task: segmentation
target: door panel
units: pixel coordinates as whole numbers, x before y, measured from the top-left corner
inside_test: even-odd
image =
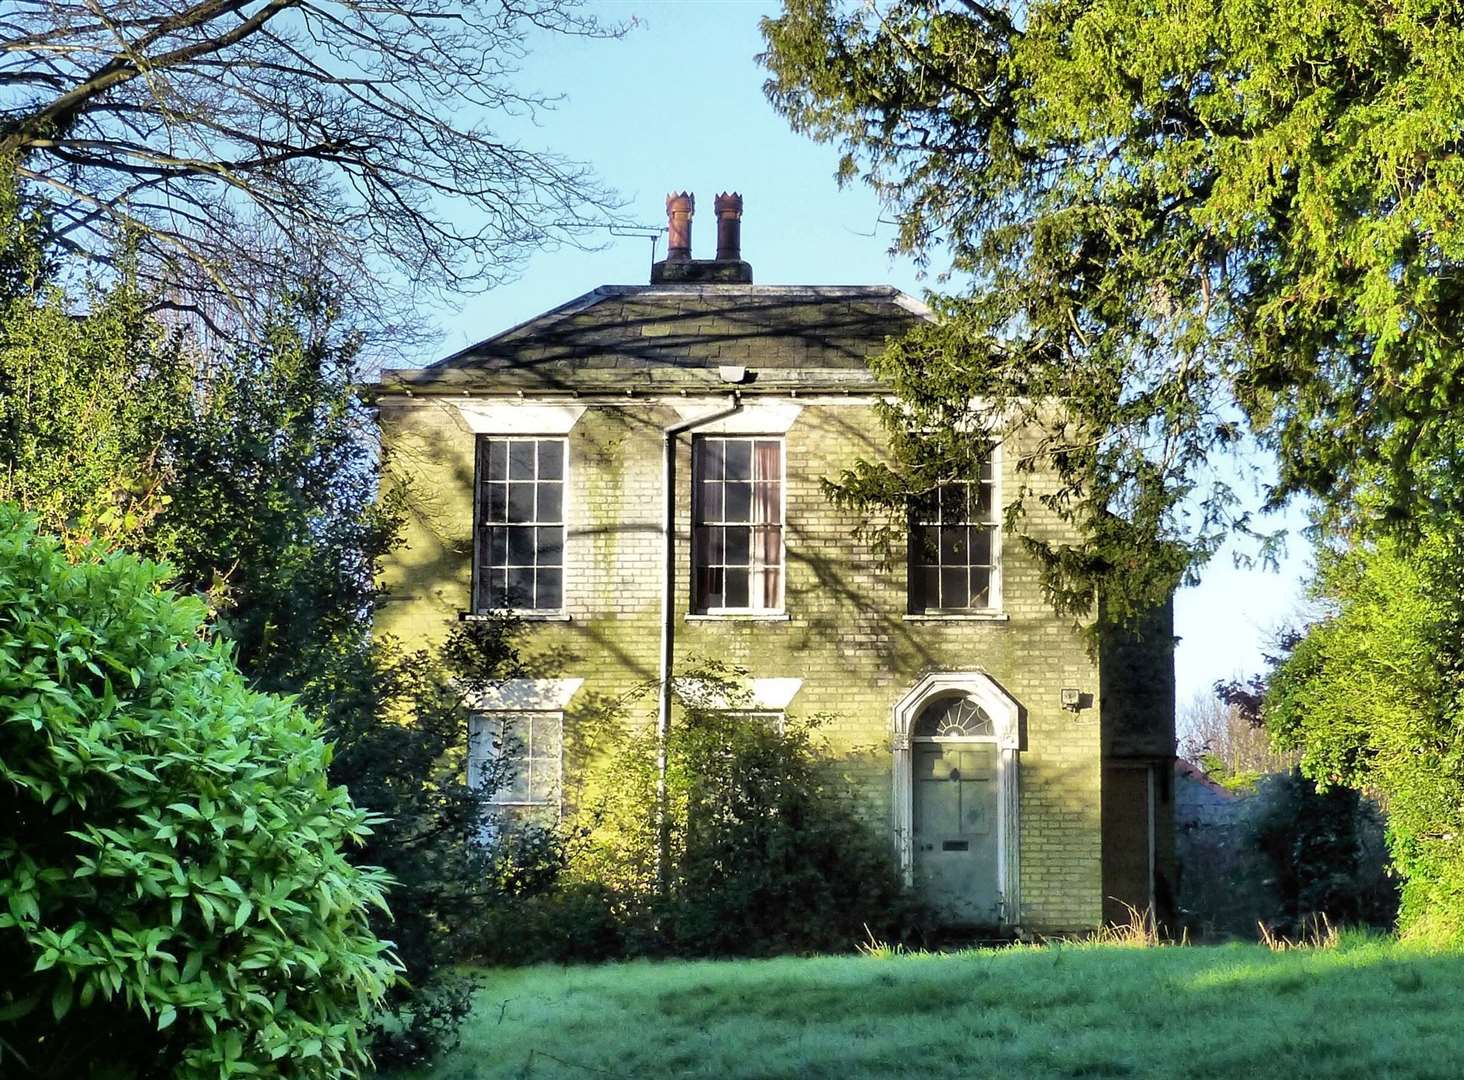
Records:
[[[1102,795],[1103,910],[1105,923],[1124,924],[1131,920],[1130,909],[1143,914],[1153,903],[1153,839],[1152,772],[1149,767],[1108,766],[1104,769]]]
[[[997,817],[999,783],[996,744],[915,740],[912,745],[913,854],[916,886],[943,921],[954,925],[993,926],[999,921]]]

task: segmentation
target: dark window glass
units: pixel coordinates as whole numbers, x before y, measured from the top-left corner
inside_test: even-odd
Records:
[[[992,604],[992,584],[998,549],[993,467],[989,461],[983,465],[978,480],[946,484],[912,500],[909,551],[910,609],[916,613],[984,609]]]
[[[694,482],[694,611],[703,612],[726,610],[780,610],[783,602],[782,548],[783,490],[782,442],[774,439],[702,437],[693,444]]]
[[[565,441],[556,439],[480,437],[478,447],[477,609],[559,610],[563,605]]]

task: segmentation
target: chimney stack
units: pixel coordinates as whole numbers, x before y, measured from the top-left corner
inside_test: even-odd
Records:
[[[668,194],[666,201],[666,208],[668,219],[668,244],[667,261],[677,262],[688,261],[691,257],[691,225],[694,212],[694,196],[686,192]]]
[[[691,228],[694,211],[694,196],[687,192],[672,193],[666,199],[668,242],[666,258],[651,265],[651,284],[747,285],[752,283],[752,267],[740,258],[740,226],[744,200],[739,193],[723,193],[715,197],[714,208],[717,218],[717,250],[715,259],[692,259],[691,254]]]
[[[740,262],[740,220],[742,215],[743,201],[739,193],[724,193],[715,196],[714,209],[717,219],[717,243],[716,260],[721,261]]]

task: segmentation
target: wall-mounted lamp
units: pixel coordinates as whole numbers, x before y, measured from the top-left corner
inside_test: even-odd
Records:
[[[1062,708],[1076,713],[1086,705],[1091,703],[1091,698],[1083,693],[1079,688],[1069,688],[1065,687],[1060,690]],[[1084,697],[1089,697],[1088,702],[1084,701]]]

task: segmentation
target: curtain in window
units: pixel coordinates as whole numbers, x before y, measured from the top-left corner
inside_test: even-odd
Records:
[[[781,558],[782,554],[781,519],[781,443],[774,441],[760,441],[755,444],[754,465],[754,493],[752,513],[755,569],[761,575],[760,606],[766,609],[778,609],[781,605]]]

